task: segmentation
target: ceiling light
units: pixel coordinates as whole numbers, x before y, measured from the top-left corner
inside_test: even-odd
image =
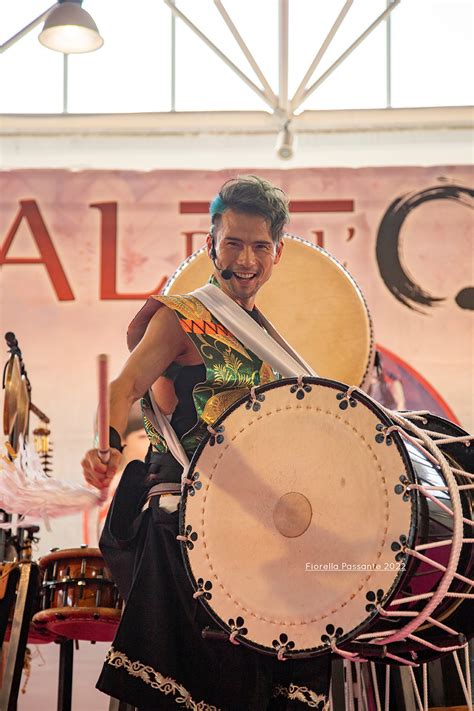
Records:
[[[92,52],[98,49],[103,45],[104,39],[100,36],[97,26],[89,13],[81,7],[82,0],[60,0],[58,5],[51,11],[46,20],[38,40],[46,47],[66,54]]]
[[[290,128],[290,121],[287,121],[278,134],[276,145],[276,151],[279,157],[283,159],[289,159],[293,157],[295,145],[295,137]]]

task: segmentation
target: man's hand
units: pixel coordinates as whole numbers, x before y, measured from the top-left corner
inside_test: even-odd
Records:
[[[84,477],[89,484],[99,489],[107,489],[111,481],[118,469],[123,455],[117,449],[110,448],[110,458],[108,463],[104,464],[99,457],[98,449],[89,450],[85,456],[81,463]]]

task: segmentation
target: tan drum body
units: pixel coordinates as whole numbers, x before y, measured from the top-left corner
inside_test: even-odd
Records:
[[[69,638],[96,641],[112,641],[121,616],[121,601],[116,587],[98,548],[85,548],[57,550],[40,559],[39,563],[43,574],[41,593],[41,610],[34,615],[33,620],[36,626],[43,626],[51,632]]]
[[[291,653],[326,651],[334,633],[343,641],[354,636],[372,618],[367,609],[370,594],[382,591],[383,600],[388,601],[403,567],[396,560],[392,545],[403,535],[411,536],[412,506],[394,491],[407,466],[397,445],[376,442],[381,423],[388,424],[383,415],[360,402],[350,406],[340,398],[342,386],[330,383],[291,387],[284,382],[258,389],[260,400],[235,405],[221,422],[220,437],[197,452],[191,473],[192,483],[185,498],[181,532],[188,538],[183,547],[195,588],[204,603],[231,631],[239,626],[243,641],[264,651],[275,652],[283,645]]]
[[[296,351],[323,377],[337,380],[352,385],[365,385],[373,364],[373,341],[370,315],[360,290],[355,281],[343,266],[326,251],[300,238],[285,235],[282,259],[274,268],[272,277],[259,292],[256,303],[258,307]],[[164,294],[183,294],[189,292],[205,284],[214,269],[204,247],[186,260],[170,279],[164,289]]]

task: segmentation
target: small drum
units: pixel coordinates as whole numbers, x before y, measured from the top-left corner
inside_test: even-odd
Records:
[[[293,235],[284,235],[284,248],[281,261],[273,270],[272,278],[259,291],[257,305],[282,335],[307,362],[312,364],[319,375],[355,385],[367,385],[372,375],[374,353],[371,317],[359,287],[349,273],[336,259],[323,249]],[[164,287],[163,293],[172,295],[187,293],[205,284],[214,269],[205,249],[201,248],[183,262]],[[291,294],[291,317],[288,312],[288,294]]]
[[[104,562],[99,549],[83,547],[75,549],[55,550],[40,559],[39,564],[43,572],[43,577],[40,594],[40,611],[33,616],[33,623],[38,627],[45,627],[49,632],[71,639],[94,641],[112,641],[120,620],[122,603],[117,589]]]
[[[231,640],[279,658],[313,656],[332,651],[352,659],[385,656],[387,661],[414,664],[421,650],[438,656],[466,644],[462,619],[455,629],[448,620],[456,603],[472,607],[474,564],[472,540],[472,482],[462,462],[451,468],[431,442],[446,440],[445,436],[430,436],[396,413],[390,413],[358,389],[322,378],[288,379],[260,387],[228,409],[196,451],[187,476],[180,516],[180,539],[185,563],[195,595]],[[460,436],[465,453],[474,449],[467,436]]]

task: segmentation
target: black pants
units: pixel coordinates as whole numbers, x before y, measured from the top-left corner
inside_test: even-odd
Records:
[[[275,658],[258,653],[242,645],[234,645],[226,641],[203,640],[201,633],[205,627],[218,627],[198,600],[194,599],[177,540],[179,512],[168,513],[159,507],[158,497],[154,498],[149,509],[139,512],[146,493],[146,468],[142,463],[132,462],[124,472],[108,516],[100,544],[104,556],[127,602],[117,634],[96,687],[109,695],[139,707],[143,711],[186,708],[206,711],[279,711],[326,707],[330,678],[330,655],[307,660],[288,660],[282,663]]]

